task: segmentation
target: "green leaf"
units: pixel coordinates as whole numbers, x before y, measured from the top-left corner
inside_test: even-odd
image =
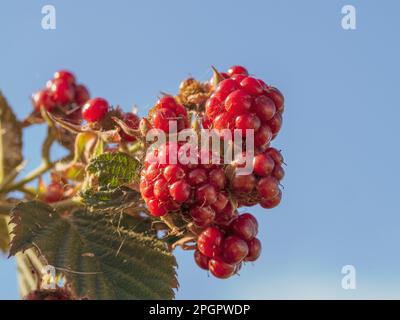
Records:
[[[84,158],[83,160],[87,160],[85,159],[88,158],[88,151],[93,148],[95,144],[97,139],[97,135],[95,133],[91,132],[82,132],[78,134],[77,135],[75,141],[74,160],[72,161],[76,162]],[[86,152],[86,157],[84,157]]]
[[[18,204],[13,210],[11,220],[15,225],[13,230],[14,236],[10,250],[10,255],[35,247],[47,261],[46,262],[65,274],[73,289],[78,296],[86,296],[92,299],[172,299],[174,295],[174,289],[178,285],[176,277],[176,260],[166,248],[165,244],[153,236],[139,232],[132,227],[128,229],[121,226],[117,227],[107,219],[106,215],[92,214],[82,209],[77,210],[66,216],[58,214],[55,210],[46,204],[36,201],[32,201]]]
[[[91,161],[87,167],[89,173],[97,178],[97,184],[101,190],[108,189],[108,190],[132,183],[133,182],[138,179],[140,171],[140,162],[136,159],[123,152],[116,153],[104,153],[91,160]]]
[[[14,113],[1,92],[0,93],[0,184],[4,178],[23,161],[22,152],[22,130],[20,122],[18,122]]]
[[[7,252],[8,252],[9,243],[10,241],[8,227],[8,217],[4,217],[0,216],[0,252],[6,253]]]
[[[133,206],[138,208],[143,207],[143,211],[145,211],[144,202],[141,197],[139,192],[127,187],[120,187],[115,189],[107,190],[95,191],[91,189],[88,189],[80,193],[82,200],[86,207],[93,211],[99,212],[106,211],[119,211]]]

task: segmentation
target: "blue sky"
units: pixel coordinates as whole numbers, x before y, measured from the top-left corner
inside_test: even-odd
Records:
[[[395,138],[400,134],[398,89],[400,73],[400,47],[398,39],[400,2],[396,1],[320,1],[316,0],[292,1],[151,1],[37,1],[7,0],[0,3],[0,87],[21,118],[30,112],[29,94],[43,86],[55,70],[65,68],[73,70],[80,81],[86,83],[94,96],[101,96],[127,110],[135,103],[143,116],[161,91],[175,93],[182,79],[190,75],[205,80],[211,76],[210,65],[225,69],[234,64],[243,64],[253,73],[282,90],[286,98],[283,130],[274,143],[283,151],[287,165],[283,201],[279,207],[267,212],[259,208],[248,209],[259,218],[263,253],[259,261],[242,269],[240,276],[224,281],[214,279],[194,266],[191,253],[178,251],[180,288],[176,297],[181,299],[345,298],[400,298],[399,198],[400,154]],[[0,299],[18,298],[14,261],[0,258]],[[26,172],[39,164],[38,144],[44,133],[44,127],[28,129],[23,153],[29,162]],[[54,32],[41,30],[41,7],[46,4],[54,4],[57,11],[57,28]],[[341,7],[347,4],[355,6],[357,14],[357,30],[346,31],[341,28]],[[348,264],[356,266],[357,290],[344,290],[341,286],[341,267]]]

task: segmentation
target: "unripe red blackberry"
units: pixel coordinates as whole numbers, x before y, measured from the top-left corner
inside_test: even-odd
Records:
[[[230,264],[222,260],[221,258],[216,257],[214,258],[209,260],[209,269],[211,273],[212,274],[216,277],[221,279],[225,279],[228,278],[234,274],[236,270],[236,265],[232,264]]]
[[[60,79],[67,82],[68,83],[72,85],[76,83],[76,79],[74,75],[70,71],[66,70],[61,70],[54,73],[54,79]]]
[[[222,250],[223,254],[223,260],[229,263],[236,264],[240,262],[245,258],[246,258],[249,252],[249,249],[247,243],[239,237],[237,236],[228,236],[224,241]]]
[[[208,269],[209,258],[204,255],[198,250],[197,249],[194,253],[194,258],[197,265],[201,268],[205,270],[209,270]]]
[[[32,96],[32,102],[35,109],[39,111],[42,106],[45,109],[50,112],[51,111],[56,107],[56,103],[55,102],[52,98],[49,92],[49,90],[45,89],[39,91]]]
[[[200,252],[206,256],[212,258],[218,256],[221,252],[221,248],[223,240],[223,235],[219,228],[213,227],[208,227],[200,234],[197,241],[197,245]]]
[[[270,200],[272,199],[279,194],[280,191],[279,187],[279,183],[277,179],[273,177],[269,176],[264,178],[263,178],[258,182],[257,187],[257,191],[260,197],[265,200]]]
[[[70,84],[68,80],[63,78],[59,78],[61,79],[55,79],[52,83],[52,84],[50,88],[50,92],[55,103],[61,105],[65,105],[73,102],[75,97],[75,90],[72,84]]]
[[[258,231],[258,224],[256,220],[252,215],[248,214],[242,214],[237,217],[231,224],[231,229],[233,233],[242,239],[248,241],[252,239],[257,235]]]
[[[257,260],[261,253],[262,247],[260,240],[256,238],[253,238],[253,239],[247,242],[248,248],[248,255],[243,259],[246,261],[253,261]]]
[[[93,98],[86,102],[84,106],[83,105],[82,113],[83,119],[90,123],[95,122],[97,122],[103,120],[109,110],[109,106],[108,101],[102,98]]]

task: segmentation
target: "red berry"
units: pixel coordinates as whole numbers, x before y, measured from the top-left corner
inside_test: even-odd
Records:
[[[75,102],[78,106],[82,106],[90,99],[90,95],[88,89],[83,85],[77,85],[75,88]]]
[[[250,108],[252,104],[252,99],[250,95],[245,91],[241,89],[237,90],[236,90],[229,94],[224,103],[226,111],[232,115],[239,115],[244,113],[248,111]]]
[[[207,183],[196,190],[196,201],[201,204],[204,205],[210,205],[216,202],[217,200],[217,192],[214,186],[210,184]]]
[[[239,89],[239,87],[235,81],[231,79],[226,79],[222,81],[218,84],[218,85],[213,96],[220,101],[224,101],[230,93],[238,89]]]
[[[169,183],[173,183],[184,178],[185,174],[185,172],[181,166],[172,164],[165,167],[163,173],[164,177]]]
[[[153,182],[153,180],[159,177],[160,177],[160,165],[157,163],[150,163],[146,170],[146,178],[149,182]]]
[[[168,200],[169,198],[169,194],[168,185],[167,181],[163,178],[158,178],[154,183],[154,195],[156,199],[163,200]]]
[[[205,107],[206,114],[208,117],[213,119],[214,118],[218,115],[224,111],[224,107],[220,100],[218,99],[213,95],[207,101]]]
[[[251,113],[244,113],[246,114],[239,115],[235,120],[235,127],[236,129],[240,129],[242,132],[242,137],[246,137],[246,129],[249,129],[254,131],[254,136],[256,132],[260,127],[261,125],[260,119],[255,114]]]
[[[208,269],[209,258],[204,255],[198,250],[197,249],[194,253],[194,258],[197,265],[201,268],[205,270],[209,270]]]
[[[253,261],[257,260],[261,253],[262,247],[260,240],[256,238],[253,239],[247,242],[248,247],[249,251],[248,254],[244,260],[245,261]]]
[[[185,116],[185,117],[187,116],[187,112],[186,108],[182,105],[177,103],[175,107],[175,112],[177,115],[178,116]]]
[[[234,74],[236,75],[232,75],[231,79],[235,80],[236,83],[240,86],[241,81],[247,77],[247,75],[243,74]]]
[[[153,216],[162,216],[168,213],[166,206],[157,199],[150,199],[147,204],[150,212]]]
[[[250,214],[241,214],[243,215],[239,215],[236,219],[232,221],[231,225],[231,229],[233,233],[242,239],[247,241],[252,239],[257,235],[258,231],[258,224],[256,219]]]
[[[242,219],[246,218],[247,219],[251,220],[255,226],[257,231],[256,233],[258,233],[258,222],[257,220],[252,214],[248,213],[245,213],[241,214]]]
[[[256,96],[260,95],[263,91],[263,87],[261,83],[256,79],[252,77],[246,77],[240,82],[240,86],[248,93],[251,95]]]
[[[276,178],[279,182],[280,181],[284,178],[285,173],[283,167],[281,165],[277,164],[274,168],[272,172],[272,176]]]
[[[228,197],[224,194],[222,193],[218,193],[217,196],[217,200],[216,202],[212,204],[212,207],[217,213],[222,211],[227,205],[229,201]]]
[[[50,92],[55,103],[61,105],[65,105],[73,102],[75,97],[75,93],[74,88],[67,80],[61,78],[53,81],[50,88]]]
[[[215,217],[215,212],[211,207],[207,206],[202,206],[204,207],[195,207],[190,210],[190,214],[191,216],[194,220],[196,224],[200,226],[204,226],[208,225],[212,223]]]
[[[207,227],[199,236],[197,242],[198,248],[201,253],[210,258],[214,257],[219,255],[221,251],[221,247],[223,239],[223,235],[222,233],[218,228],[214,227]]]
[[[235,211],[232,205],[229,201],[226,205],[221,211],[217,211],[215,219],[215,223],[223,227],[229,227],[231,223],[237,216],[238,215],[236,209]]]
[[[139,188],[140,186],[140,191],[143,197],[148,198],[152,197],[154,196],[153,189],[153,184],[148,182],[146,179],[142,179],[141,178]]]
[[[48,203],[51,203],[59,201],[63,199],[64,192],[64,188],[63,185],[57,182],[51,182],[47,187],[44,195],[44,199],[43,200]]]
[[[85,103],[82,110],[82,115],[84,119],[88,122],[95,122],[103,120],[109,109],[109,105],[107,101],[105,99],[101,98],[93,98]]]
[[[260,203],[261,207],[265,208],[266,209],[271,209],[279,205],[281,201],[282,193],[280,190],[279,194],[272,199],[268,200],[262,199]]]
[[[191,188],[189,184],[183,180],[181,180],[174,182],[169,188],[170,196],[171,194],[172,199],[178,202],[185,202],[189,197],[191,192]]]
[[[234,191],[238,193],[250,193],[255,187],[256,182],[256,178],[252,174],[248,175],[238,175],[236,174],[233,178],[231,184]]]
[[[231,76],[237,74],[241,74],[248,75],[248,73],[247,69],[242,66],[239,65],[235,65],[230,68],[227,73]]]
[[[213,124],[213,128],[220,130],[232,128],[234,127],[234,116],[228,113],[223,113],[221,114],[220,114],[214,119]]]
[[[236,269],[236,265],[227,263],[222,260],[222,259],[218,258],[214,258],[209,261],[209,269],[212,274],[216,277],[221,279],[225,279],[228,278],[234,274]]]
[[[276,113],[273,118],[269,121],[268,120],[268,125],[270,128],[273,135],[274,137],[279,132],[282,126],[282,117],[280,113]]]
[[[268,87],[268,89],[266,91],[266,95],[272,99],[273,100],[276,107],[277,111],[281,113],[283,112],[284,104],[284,97],[280,91],[277,88],[273,87]]]
[[[188,176],[188,180],[191,184],[195,185],[199,185],[202,184],[207,181],[207,173],[205,169],[199,168],[197,169],[195,169],[189,172]]]
[[[152,119],[154,128],[163,130],[164,132],[169,133],[170,131],[170,121],[172,126],[174,120],[178,126],[176,119],[177,121],[176,114],[173,110],[165,108],[161,108],[163,109],[156,110],[154,114]]]
[[[262,177],[268,176],[274,169],[275,164],[273,160],[269,155],[265,154],[259,154],[254,157],[253,164],[253,169],[255,174]]]
[[[213,185],[218,189],[220,190],[224,189],[226,181],[225,171],[221,168],[215,168],[209,172],[209,182]]]
[[[212,120],[207,116],[203,116],[201,122],[204,129],[211,129],[212,127]]]
[[[54,79],[61,79],[67,82],[72,85],[73,84],[75,84],[76,80],[75,76],[70,71],[64,70],[59,70],[61,71],[57,71],[54,75]]]
[[[260,119],[261,121],[266,122],[272,119],[276,112],[276,108],[274,103],[273,100],[263,95],[264,96],[257,97],[254,102],[252,109],[257,115]]]
[[[279,187],[279,183],[277,179],[273,177],[270,176],[268,177],[263,178],[258,182],[257,187],[257,191],[260,197],[264,200],[270,200],[272,199],[279,194],[280,191]]]
[[[254,142],[255,146],[259,148],[261,151],[265,150],[268,146],[272,138],[272,132],[268,125],[264,125],[260,127],[260,128],[256,133],[254,138]]]
[[[248,255],[249,251],[249,250],[248,246],[246,242],[240,238],[236,236],[229,236],[224,240],[222,252],[223,252],[223,260],[229,263],[236,264],[240,262]]]
[[[123,116],[123,120],[126,125],[131,129],[138,130],[139,128],[140,123],[140,119],[136,114],[132,113],[125,113]],[[119,133],[123,141],[124,140],[126,142],[132,142],[136,140],[136,137],[129,135],[126,133],[121,129]]]
[[[34,107],[38,112],[42,106],[45,110],[49,111],[53,110],[56,105],[54,101],[49,93],[49,91],[45,89],[39,91],[32,96],[32,102]]]
[[[159,99],[159,100],[156,105],[157,109],[165,108],[168,109],[175,110],[177,103],[174,97],[166,95]]]
[[[276,149],[272,147],[269,147],[265,152],[265,154],[267,154],[272,158],[276,165],[277,164],[282,165],[282,164],[284,161],[283,157],[281,153],[281,152]]]

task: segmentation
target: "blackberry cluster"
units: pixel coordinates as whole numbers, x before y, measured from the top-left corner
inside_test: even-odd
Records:
[[[149,119],[150,117],[150,122],[153,128],[162,130],[167,133],[170,133],[170,126],[169,128],[170,121],[176,121],[177,128],[177,132],[178,132],[184,129],[189,128],[189,121],[187,111],[185,107],[181,104],[177,102],[175,98],[171,96],[164,96],[157,102],[155,106],[150,112]]]
[[[32,103],[36,111],[40,111],[41,107],[47,111],[53,113],[53,112],[60,113],[70,121],[79,123],[81,120],[81,107],[89,100],[90,96],[88,89],[83,84],[77,84],[75,76],[70,71],[64,70],[60,70],[54,74],[54,78],[48,81],[45,88],[32,95]]]
[[[230,180],[230,187],[234,195],[238,201],[238,206],[252,206],[259,204],[264,208],[270,209],[277,206],[281,202],[282,193],[280,186],[280,181],[283,179],[285,172],[283,168],[283,158],[279,150],[269,146],[264,152],[256,155],[253,159],[253,173],[246,175],[236,175],[237,167],[233,166],[233,173]]]
[[[140,191],[152,215],[159,217],[174,213],[181,215],[188,224],[195,225],[190,230],[196,237],[195,261],[200,268],[208,270],[217,278],[228,278],[239,271],[243,263],[257,260],[261,252],[261,242],[256,238],[258,231],[258,223],[255,217],[249,213],[238,214],[237,207],[258,205],[270,209],[280,204],[282,194],[279,183],[284,178],[283,159],[281,153],[270,145],[272,140],[278,135],[282,125],[282,114],[284,110],[284,97],[278,89],[268,85],[260,79],[250,76],[244,67],[234,66],[225,73],[217,73],[221,81],[215,87],[211,83],[204,87],[192,79],[185,82],[185,92],[181,92],[177,99],[187,107],[185,100],[189,91],[193,110],[199,110],[197,101],[205,101],[205,110],[201,121],[203,128],[221,130],[242,130],[242,138],[246,138],[246,129],[254,129],[255,154],[253,160],[253,173],[240,176],[237,171],[243,164],[234,162],[228,165],[208,163],[186,164],[180,160],[182,155],[187,155],[184,145],[168,142],[150,153],[141,172]],[[150,111],[148,119],[153,127],[170,134],[169,120],[178,120],[177,131],[190,127],[186,109],[172,97],[166,96],[159,100],[155,107]],[[200,93],[192,88],[194,83],[202,88]],[[202,152],[194,157],[199,161]],[[207,94],[204,88],[210,88]],[[188,84],[192,90],[188,90]]]
[[[210,271],[215,277],[224,279],[233,275],[239,271],[243,262],[251,262],[257,260],[261,252],[261,242],[256,238],[258,231],[258,223],[254,216],[248,213],[244,213],[238,216],[229,223],[227,227],[223,228],[215,226],[211,226],[205,229],[199,236],[197,242],[197,249],[194,254],[195,261],[200,268]]]
[[[216,87],[209,99],[207,100],[205,108],[205,115],[202,120],[202,123],[205,128],[213,128],[218,130],[227,129],[237,129],[242,130],[242,136],[246,137],[246,129],[250,129],[254,130],[254,141],[256,150],[263,152],[268,148],[270,141],[274,139],[278,134],[282,125],[282,114],[284,110],[284,98],[281,92],[277,88],[267,85],[263,80],[250,76],[245,68],[241,66],[233,66],[225,73],[219,74],[223,79]]]
[[[150,213],[155,216],[163,216],[171,212],[179,210],[186,212],[191,216],[196,226],[201,227],[205,227],[219,220],[223,221],[226,215],[224,212],[228,204],[229,200],[225,189],[227,184],[225,172],[222,165],[216,165],[211,163],[201,164],[202,153],[200,152],[193,156],[189,155],[187,150],[181,144],[171,143],[165,143],[148,155],[145,161],[145,166],[141,173],[140,186],[140,191],[148,206]],[[183,157],[191,157],[190,163],[184,164]]]

